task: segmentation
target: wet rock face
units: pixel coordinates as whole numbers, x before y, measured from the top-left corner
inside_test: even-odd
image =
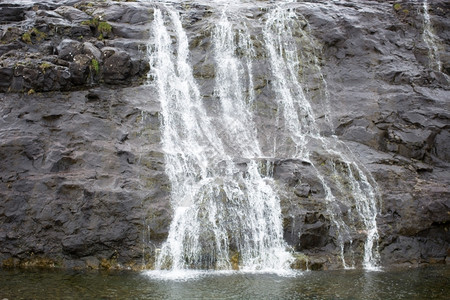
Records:
[[[169,201],[170,185],[164,171],[164,158],[160,143],[159,101],[154,86],[141,86],[149,69],[146,53],[153,8],[152,4],[141,2],[36,1],[33,5],[7,2],[0,4],[0,216],[0,260],[6,265],[24,265],[35,257],[50,257],[49,264],[71,267],[133,266],[151,262],[155,251],[166,238],[172,215]],[[450,181],[449,62],[449,7],[447,1],[429,1],[431,21],[434,27],[441,71],[436,69],[429,56],[429,46],[423,41],[423,4],[409,1],[376,1],[346,2],[313,1],[291,4],[296,12],[308,21],[315,49],[301,49],[318,54],[321,70],[327,84],[332,128],[321,126],[323,136],[337,135],[375,179],[380,197],[378,218],[379,246],[382,265],[436,263],[449,262]],[[326,208],[325,192],[310,163],[280,155],[272,160],[274,184],[280,191],[285,240],[296,251],[303,252],[316,269],[341,267],[332,218]],[[181,13],[189,39],[194,74],[209,105],[213,105],[215,72],[211,49],[211,27],[217,13],[215,8],[200,4],[180,5],[175,8]],[[254,70],[258,134],[263,150],[269,152],[271,137],[278,131],[268,118],[276,108],[267,61],[261,40],[254,39],[256,55]],[[315,76],[305,76],[304,81],[313,104],[326,94]],[[354,255],[361,255],[365,232],[353,232]],[[248,20],[264,18],[264,10],[251,5],[243,13]],[[312,145],[312,158],[325,163],[328,158]],[[350,208],[341,205],[336,208],[343,212]]]
[[[322,13],[312,8],[302,12],[310,22],[314,34],[321,42],[325,62],[323,68],[327,81],[335,133],[344,140],[375,178],[382,200],[377,220],[380,236],[380,251],[382,264],[416,264],[432,262],[444,262],[449,253],[448,227],[449,221],[448,215],[450,204],[448,191],[449,183],[447,139],[449,127],[448,100],[450,93],[449,70],[444,67],[439,73],[429,56],[429,48],[423,40],[424,31],[423,8],[422,3],[412,3],[408,1],[398,1],[394,3],[367,1],[349,6],[338,4],[341,16],[335,21],[329,20],[336,8],[326,9]],[[443,1],[429,1],[429,10],[436,37],[439,58],[443,66],[448,63],[449,39],[438,26],[448,27],[449,6]]]
[[[1,167],[1,199],[0,206],[2,225],[0,236],[2,244],[2,260],[9,256],[25,260],[31,257],[47,256],[67,267],[84,267],[86,260],[90,257],[109,259],[115,254],[121,263],[142,260],[142,246],[139,242],[142,238],[145,218],[156,210],[160,211],[168,210],[167,180],[163,169],[163,157],[154,146],[159,137],[157,112],[141,109],[148,99],[134,95],[146,95],[153,91],[132,88],[116,91],[101,89],[64,94],[40,95],[2,94],[2,140],[0,149]],[[166,229],[168,216],[153,217],[153,231],[160,232],[161,225]],[[140,158],[148,154],[152,148],[153,153],[150,157]],[[159,239],[156,233],[152,238]]]

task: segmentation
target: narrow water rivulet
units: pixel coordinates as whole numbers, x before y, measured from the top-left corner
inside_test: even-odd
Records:
[[[283,220],[280,202],[282,191],[273,176],[274,161],[281,159],[301,161],[311,169],[320,183],[326,202],[326,214],[330,220],[342,266],[346,268],[361,265],[365,268],[376,268],[379,262],[377,243],[378,235],[376,220],[378,199],[375,181],[353,155],[347,146],[332,134],[327,84],[321,72],[317,49],[305,18],[297,11],[280,5],[267,8],[258,18],[248,18],[219,9],[213,11],[215,21],[206,29],[210,43],[206,50],[213,66],[214,88],[209,96],[194,74],[190,53],[190,41],[179,12],[168,6],[154,9],[154,19],[148,48],[151,70],[149,74],[150,84],[156,85],[161,105],[161,130],[166,172],[171,184],[170,193],[173,217],[167,239],[156,252],[155,269],[177,271],[191,269],[237,270],[278,272],[289,270],[294,260],[293,251],[283,238]],[[266,75],[265,83],[273,98],[274,111],[265,120],[274,129],[268,137],[258,122],[261,106],[254,71],[256,67],[265,69]],[[354,235],[364,236],[364,245],[353,245]],[[308,76],[316,77],[314,90],[308,83]],[[312,92],[319,96],[313,101]],[[261,57],[267,62],[261,65]]]
[[[440,59],[438,46],[437,42],[437,38],[434,32],[430,17],[428,0],[423,0],[423,32],[422,36],[428,48],[428,52],[429,64],[430,68],[440,72],[442,71],[442,64]]]

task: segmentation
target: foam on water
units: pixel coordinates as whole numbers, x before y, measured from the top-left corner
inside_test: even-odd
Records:
[[[205,277],[226,276],[232,276],[237,274],[260,275],[275,275],[281,277],[300,277],[311,271],[286,270],[274,269],[258,270],[260,271],[251,270],[247,270],[243,269],[238,271],[230,270],[201,270],[181,269],[179,270],[148,270],[141,273],[150,279],[154,280],[169,281],[188,281],[205,278]]]

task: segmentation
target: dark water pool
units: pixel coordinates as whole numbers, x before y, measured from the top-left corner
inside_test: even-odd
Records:
[[[123,272],[112,273],[94,272],[18,270],[0,270],[0,299],[108,299],[450,299],[450,266],[368,272],[357,270],[299,272],[288,276],[281,276],[273,274],[231,273],[214,273],[192,274],[192,278],[186,280],[166,278],[152,271],[148,274]]]

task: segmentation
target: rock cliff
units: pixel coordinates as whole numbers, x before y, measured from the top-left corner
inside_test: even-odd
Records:
[[[147,75],[150,68],[147,55],[154,7],[163,7],[163,3],[124,1],[53,1],[38,0],[21,3],[6,1],[0,3],[0,259],[4,266],[56,266],[80,268],[150,267],[156,250],[166,238],[172,215],[170,204],[170,184],[164,170],[164,157],[160,143],[160,108],[156,89]],[[425,20],[423,2],[419,1],[304,1],[287,4],[299,15],[299,26],[307,29],[312,42],[301,44],[303,53],[314,53],[321,73],[304,73],[304,85],[311,99],[328,98],[330,126],[322,124],[323,136],[337,135],[376,181],[379,195],[378,210],[379,249],[382,266],[409,264],[448,263],[450,254],[450,132],[450,4],[446,1],[429,1],[430,21]],[[272,158],[274,179],[280,189],[285,239],[293,249],[306,255],[310,268],[341,268],[331,220],[325,208],[324,191],[307,162],[279,155]],[[181,15],[189,38],[194,74],[207,102],[214,94],[214,63],[210,57],[212,25],[222,6],[199,1],[172,4]],[[270,148],[266,137],[277,133],[267,117],[274,106],[267,60],[254,38],[257,55],[254,71],[258,116],[258,132],[263,147]],[[237,17],[263,24],[265,15],[275,1],[254,1],[241,6]],[[364,234],[360,232],[353,237],[356,255],[360,255]],[[312,153],[317,161],[326,161],[326,156],[318,149]],[[431,40],[426,37],[427,25],[432,29]]]

